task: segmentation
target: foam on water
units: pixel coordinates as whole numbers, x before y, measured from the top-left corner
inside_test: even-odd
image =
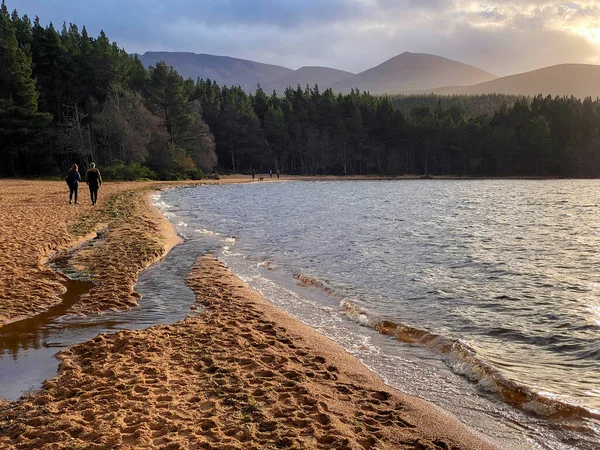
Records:
[[[506,377],[496,368],[480,357],[475,349],[466,342],[460,339],[454,340],[448,337],[415,328],[405,324],[400,324],[374,317],[344,299],[339,305],[348,317],[362,325],[371,327],[383,334],[391,336],[403,342],[422,345],[441,355],[448,366],[456,373],[464,376],[476,383],[479,387],[495,394],[508,403],[525,411],[549,418],[564,417],[588,417],[600,420],[600,415],[598,410],[573,403],[557,395],[543,391],[535,392]],[[320,282],[313,282],[312,286],[319,286]]]
[[[220,233],[205,229],[196,229],[195,232],[203,235],[212,236],[220,236]]]

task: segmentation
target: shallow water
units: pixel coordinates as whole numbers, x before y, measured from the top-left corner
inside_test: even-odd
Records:
[[[185,285],[184,279],[196,259],[194,252],[188,252],[184,243],[171,251],[163,260],[147,269],[140,274],[135,290],[142,295],[138,306],[129,311],[110,313],[92,316],[73,316],[65,314],[70,306],[93,285],[90,281],[66,281],[67,292],[63,297],[63,303],[33,318],[10,324],[0,328],[0,397],[8,399],[16,399],[29,390],[35,390],[40,388],[44,380],[56,375],[59,362],[54,356],[60,351],[70,346],[93,339],[99,333],[105,333],[128,329],[144,329],[157,324],[170,324],[185,318],[195,301],[194,293]],[[198,244],[193,251],[202,251]],[[67,270],[69,275],[75,275]]]
[[[162,193],[159,204],[191,242],[214,247],[235,272],[277,304],[341,343],[391,384],[432,401],[511,449],[521,439],[528,439],[523,448],[595,448],[599,445],[597,411],[600,407],[600,287],[597,270],[600,265],[600,182],[584,180],[522,181],[511,180],[441,181],[420,180],[262,183],[191,188]],[[307,287],[299,287],[294,276],[299,274]],[[376,328],[391,336],[379,335]]]

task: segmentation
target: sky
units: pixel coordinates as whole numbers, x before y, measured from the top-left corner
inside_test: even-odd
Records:
[[[97,36],[101,29],[129,53],[143,53],[147,51],[181,51],[229,56],[285,66],[294,69],[307,65],[328,66],[357,73],[377,65],[405,51],[435,54],[476,66],[500,76],[522,72],[561,63],[579,63],[600,64],[600,0],[563,2],[550,0],[445,1],[441,0],[125,0],[5,0],[9,10],[17,9],[20,15],[39,16],[42,25],[51,22],[58,27],[64,22],[86,27],[90,35]]]

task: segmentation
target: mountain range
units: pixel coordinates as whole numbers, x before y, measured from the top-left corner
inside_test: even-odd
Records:
[[[265,92],[282,94],[288,86],[293,88],[318,85],[321,90],[331,87],[334,92],[346,93],[355,88],[375,94],[397,94],[432,93],[444,95],[500,93],[531,96],[539,94],[548,95],[571,95],[582,98],[587,96],[600,97],[600,65],[572,64],[563,64],[514,75],[499,77],[479,68],[453,60],[429,54],[405,52],[377,66],[356,74],[332,68],[308,66],[295,70],[284,67],[224,56],[177,52],[147,52],[138,56],[146,67],[161,61],[172,66],[185,78],[209,78],[223,85],[237,85],[252,93],[259,83]]]

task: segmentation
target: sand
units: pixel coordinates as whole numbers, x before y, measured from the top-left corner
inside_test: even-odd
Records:
[[[69,205],[67,183],[11,180],[0,180],[0,325],[39,313],[60,302],[60,296],[65,290],[60,274],[49,269],[45,263],[50,256],[59,251],[73,246],[95,236],[95,230],[106,226],[104,210],[108,198],[115,193],[124,191],[135,185],[125,183],[121,184],[107,183],[100,189],[98,206],[92,207],[85,184],[80,187],[80,205]]]
[[[19,449],[256,449],[457,449],[484,449],[493,447],[434,406],[391,389],[337,345],[267,302],[213,258],[209,256],[201,257],[188,277],[188,285],[195,291],[198,310],[190,317],[174,325],[103,335],[62,352],[59,374],[46,382],[42,390],[28,394],[15,402],[0,402],[0,448]],[[60,277],[45,267],[43,261],[52,251],[70,246],[96,229],[102,229],[102,245],[87,244],[73,255],[73,265],[93,273],[96,287],[72,311],[89,314],[113,308],[127,308],[136,302],[131,287],[140,269],[163,255],[167,248],[175,243],[172,230],[147,203],[148,190],[156,188],[156,184],[119,184],[102,191],[97,216],[82,222],[92,208],[78,204],[83,214],[64,204],[64,188],[57,183],[0,182],[0,250],[13,251],[8,259],[0,261],[21,277],[17,288],[4,276],[0,285],[2,311],[9,319],[38,312],[61,291]],[[45,213],[55,210],[54,219],[42,219],[20,203],[32,188],[54,203]],[[18,225],[29,234],[19,240],[27,257],[22,259],[9,241],[20,236],[10,227]],[[18,222],[5,215],[4,204],[18,209]],[[17,300],[4,301],[17,293]]]
[[[170,224],[149,202],[148,193],[154,190],[193,184],[244,182],[250,177],[227,177],[220,181],[209,180],[198,182],[150,182],[104,183],[99,192],[97,205],[92,207],[86,184],[79,186],[79,205],[68,204],[68,188],[65,182],[0,180],[0,325],[8,323],[38,314],[61,302],[64,291],[64,276],[48,267],[46,262],[67,252],[71,266],[96,283],[94,288],[73,309],[73,313],[89,314],[112,310],[125,310],[135,306],[139,297],[132,290],[139,271],[163,256],[178,241]]]

